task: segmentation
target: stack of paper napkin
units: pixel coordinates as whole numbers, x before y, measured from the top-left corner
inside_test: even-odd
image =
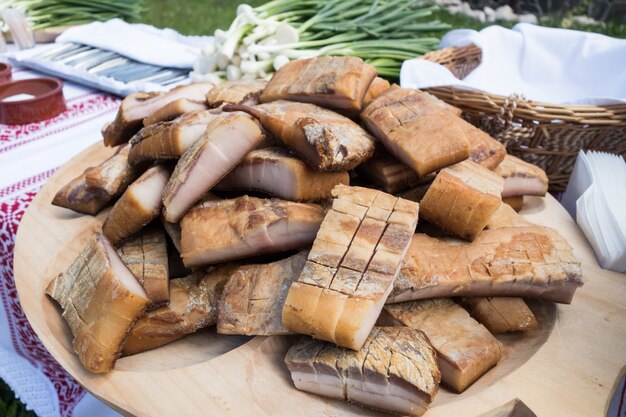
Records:
[[[599,263],[603,268],[626,273],[626,164],[622,156],[600,152],[587,152],[581,151],[578,156],[567,188],[562,199],[563,204],[570,214],[574,217],[593,248]]]

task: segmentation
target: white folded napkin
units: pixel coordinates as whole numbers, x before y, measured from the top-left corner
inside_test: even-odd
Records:
[[[599,263],[603,268],[621,272],[626,272],[626,201],[626,164],[623,158],[619,155],[591,151],[587,152],[580,151],[566,190],[562,198],[562,203],[576,221],[594,250]]]
[[[201,47],[213,41],[213,36],[184,36],[171,29],[160,29],[144,24],[130,24],[118,19],[113,19],[106,22],[96,22],[71,28],[67,30],[56,39],[56,43],[64,43],[68,42],[88,45],[105,50],[109,50],[136,61],[157,66],[174,68],[191,69],[200,52]],[[120,96],[124,96],[139,91],[167,91],[177,85],[190,83],[189,78],[167,86],[148,81],[127,83],[70,66],[59,62],[41,58],[47,49],[57,47],[53,45],[41,45],[31,49],[7,53],[7,57],[14,65],[24,65],[41,72],[112,93]]]
[[[609,104],[626,102],[626,40],[613,38],[599,34],[563,29],[549,28],[520,23],[509,29],[498,26],[490,26],[479,32],[467,29],[454,30],[445,35],[439,48],[464,46],[473,43],[482,49],[482,63],[463,80],[456,79],[451,72],[441,65],[421,59],[413,59],[404,62],[401,70],[400,81],[402,87],[417,88],[454,85],[505,96],[517,93],[528,99],[559,104]]]
[[[95,22],[71,28],[67,30],[56,39],[57,43],[71,42],[84,44],[106,50],[114,51],[119,54],[137,61],[164,67],[185,68],[192,68],[193,64],[200,54],[200,42],[195,43],[194,39],[202,39],[207,37],[185,37],[170,29],[160,30],[150,26],[141,24],[130,24],[118,19],[112,19],[105,22]]]

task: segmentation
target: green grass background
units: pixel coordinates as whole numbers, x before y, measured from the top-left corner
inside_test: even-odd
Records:
[[[262,4],[266,1],[260,0],[239,1],[219,0],[186,0],[182,1],[170,0],[144,0],[145,11],[141,21],[159,27],[169,27],[188,35],[203,35],[212,34],[215,29],[219,28],[226,29],[234,17],[237,5],[244,3],[254,6]],[[626,25],[622,25],[615,22],[610,22],[603,26],[586,26],[572,23],[571,14],[567,14],[562,18],[551,16],[542,18],[539,24],[555,27],[565,27],[587,31],[592,31],[616,37],[626,38]],[[434,17],[449,24],[454,28],[470,28],[479,30],[494,23],[482,23],[475,19],[462,15],[453,15],[443,9],[435,13]],[[512,27],[515,23],[509,22],[497,22],[497,24],[507,27]]]

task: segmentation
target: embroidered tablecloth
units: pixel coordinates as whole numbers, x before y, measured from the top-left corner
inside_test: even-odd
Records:
[[[68,110],[52,119],[27,125],[12,126],[0,124],[0,355],[0,378],[7,382],[21,400],[40,417],[95,417],[120,416],[90,395],[57,363],[43,346],[32,329],[20,306],[15,286],[13,272],[13,256],[16,232],[23,214],[41,187],[61,165],[90,145],[101,140],[100,130],[103,124],[113,119],[121,101],[117,98],[67,82],[63,89]],[[39,74],[17,67],[12,74],[14,79],[33,78]]]

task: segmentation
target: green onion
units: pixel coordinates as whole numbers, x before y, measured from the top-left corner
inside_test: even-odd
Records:
[[[215,51],[200,56],[198,68],[211,68],[211,62],[217,62],[220,69],[232,64],[246,70],[241,72],[247,77],[254,76],[251,72],[258,68],[257,77],[265,77],[270,70],[268,62],[272,62],[275,70],[291,59],[306,58],[324,55],[347,56],[356,56],[375,66],[381,76],[394,80],[398,78],[402,62],[436,49],[439,43],[438,35],[451,27],[431,17],[437,7],[420,0],[273,0],[255,8],[241,4],[237,10],[237,16],[227,31],[216,31]],[[210,73],[193,71],[191,75],[193,80],[200,81]],[[229,80],[239,75],[232,71]]]
[[[114,18],[120,18],[126,20],[138,20],[143,12],[142,0],[0,0],[0,9],[10,7],[23,9],[34,30],[44,29],[49,27],[74,25],[97,21],[104,21]]]

